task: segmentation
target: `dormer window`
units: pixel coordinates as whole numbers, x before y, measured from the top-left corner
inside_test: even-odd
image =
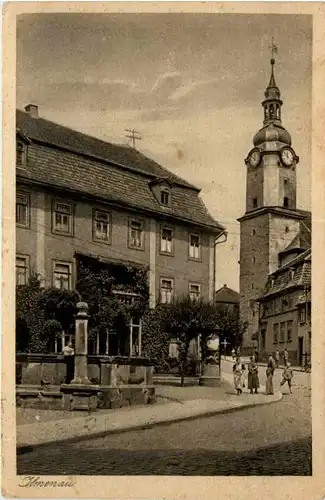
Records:
[[[164,207],[171,207],[172,203],[172,184],[169,179],[155,179],[150,181],[149,184],[154,196],[160,205]]]
[[[16,166],[22,168],[24,168],[26,164],[26,146],[23,142],[19,141],[16,144]]]
[[[170,195],[170,191],[164,188],[164,189],[161,190],[160,195],[160,200],[161,204],[166,206],[170,206],[170,199],[171,199]]]

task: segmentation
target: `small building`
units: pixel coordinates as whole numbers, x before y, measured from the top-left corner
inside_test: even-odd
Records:
[[[239,309],[240,297],[239,293],[232,289],[227,286],[225,283],[222,287],[215,292],[215,303],[216,305],[238,313],[239,315]]]
[[[280,353],[286,348],[289,354],[289,358],[292,363],[302,365],[305,356],[310,356],[311,350],[311,249],[308,249],[282,266],[268,277],[264,293],[259,299],[260,308],[259,319],[260,324],[259,341],[259,349],[262,357],[266,358],[269,353],[273,353],[278,349]]]

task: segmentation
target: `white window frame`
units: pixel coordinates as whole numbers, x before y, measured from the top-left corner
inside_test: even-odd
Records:
[[[73,207],[72,203],[57,200],[53,200],[52,205],[52,232],[58,234],[71,236],[73,233]],[[68,225],[67,230],[62,229],[58,224],[56,219],[58,215],[62,218],[67,217]],[[66,207],[66,211],[59,210],[59,206]],[[61,221],[60,226],[64,226]]]
[[[111,243],[111,213],[103,210],[97,209],[93,209],[93,240],[109,244]],[[97,231],[98,229],[96,224],[100,223],[103,229],[106,224],[106,230],[101,232],[102,236],[98,235]],[[99,220],[102,216],[103,220]],[[104,221],[104,217],[106,217],[106,221]]]
[[[278,345],[279,343],[280,328],[280,324],[278,322],[273,324],[273,344],[274,344]]]
[[[130,218],[129,221],[129,238],[128,242],[129,244],[129,248],[130,248],[138,250],[144,250],[144,221],[136,218]],[[133,238],[132,233],[133,229],[135,231],[139,231],[140,233],[140,238]],[[133,223],[139,224],[140,228],[131,227]],[[139,244],[136,244],[135,241],[139,241]]]
[[[28,281],[30,273],[30,259],[28,255],[16,254],[16,285],[26,285]],[[24,277],[24,283],[19,283],[19,281],[18,276],[21,276],[20,272],[18,275],[17,271],[19,269],[23,269],[25,270]],[[24,265],[17,266],[17,262],[19,258],[22,261],[24,261]]]
[[[285,343],[286,339],[286,322],[280,322],[279,333],[279,343]],[[283,327],[283,328],[280,327],[284,326]],[[282,334],[283,332],[283,336]]]
[[[26,166],[27,151],[27,147],[25,143],[21,141],[17,141],[16,144],[16,166],[19,168],[25,168]],[[22,161],[18,162],[18,149],[21,148],[20,150],[21,152],[21,160]]]
[[[192,301],[196,301],[200,300],[201,296],[201,284],[197,283],[191,283],[193,282],[189,283],[189,294],[190,298]],[[191,292],[191,287],[196,287],[198,288],[198,292],[197,293],[192,291]]]
[[[30,197],[29,193],[20,190],[16,192],[16,225],[20,227],[23,227],[28,228],[30,225]],[[17,216],[18,206],[26,207],[25,208],[25,219],[22,223],[21,221],[17,221]]]
[[[130,323],[129,321],[129,326],[130,340],[129,338],[130,346],[129,350],[130,354],[130,357],[135,356],[141,356],[142,342],[142,321],[140,317],[138,322],[135,322],[135,318],[131,318]],[[134,329],[138,327],[138,340],[137,344],[138,348],[138,352],[137,353],[133,351],[133,345]]]
[[[165,254],[172,255],[173,253],[174,242],[173,229],[167,226],[161,226],[160,235],[160,253]],[[169,231],[171,239],[170,240],[167,238],[163,238],[163,232],[165,231]]]
[[[55,260],[54,262],[53,260],[53,267],[52,280],[53,288],[71,290],[72,288],[72,264],[71,262],[63,261],[59,261]],[[67,276],[68,278],[68,288],[62,287],[63,286],[57,287],[56,284],[57,275],[60,274],[63,276]],[[68,269],[68,273],[65,273],[56,271],[56,266],[66,266]]]
[[[290,343],[292,342],[293,324],[293,320],[289,320],[288,322],[287,320],[286,331],[286,340],[289,344]],[[289,331],[290,333],[290,339],[289,336]]]
[[[170,304],[173,302],[174,294],[174,280],[173,278],[161,277],[160,280],[160,302],[163,304]],[[171,288],[163,287],[163,282],[168,282],[171,284]],[[169,293],[170,295],[167,294]]]
[[[197,233],[189,233],[189,259],[198,261],[201,260],[201,246],[202,248],[201,239],[201,235]],[[192,244],[192,237],[198,238],[198,246]]]

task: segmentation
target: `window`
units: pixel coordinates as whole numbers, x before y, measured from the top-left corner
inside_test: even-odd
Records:
[[[29,257],[27,256],[16,256],[16,284],[19,285],[23,285],[27,284],[28,279],[29,275]]]
[[[281,323],[280,324],[280,343],[284,343],[285,341],[285,323],[283,322]]]
[[[144,226],[143,221],[135,220],[136,219],[131,219],[129,223],[129,246],[132,248],[139,249],[143,249],[144,245],[144,233],[143,228]]]
[[[129,323],[130,341],[130,351],[129,355],[132,356],[141,356],[141,334],[142,332],[141,327],[142,327],[140,318],[131,318],[130,325]]]
[[[162,278],[161,281],[161,290],[160,288],[161,302],[163,304],[169,304],[172,302],[173,296],[173,281],[172,279],[168,279]]]
[[[268,316],[269,312],[269,310],[268,305],[264,305],[263,307],[262,305],[262,317],[264,317]]]
[[[160,200],[162,205],[170,206],[170,192],[168,190],[164,189],[165,190],[161,190],[160,196]]]
[[[252,263],[255,264],[256,263],[256,259],[253,255],[252,259]]]
[[[110,214],[99,210],[94,210],[93,217],[93,239],[106,242],[110,242],[110,230],[111,226],[110,219]]]
[[[287,342],[292,342],[292,327],[293,321],[288,321],[287,324]]]
[[[292,297],[288,297],[287,299],[287,303],[288,309],[292,309],[293,307],[293,299]]]
[[[252,231],[252,232],[253,237],[256,233],[256,231],[254,228]]]
[[[281,310],[283,311],[287,308],[287,304],[288,304],[286,299],[282,299],[281,304]]]
[[[285,228],[285,232],[288,233],[289,232],[289,228],[287,225]]]
[[[17,142],[16,147],[16,165],[19,167],[24,167],[26,164],[26,146],[25,144],[21,142]]]
[[[251,288],[253,291],[254,287],[254,283],[251,284]]]
[[[278,344],[279,336],[279,325],[280,324],[277,323],[273,324],[273,342],[274,344]]]
[[[201,248],[200,241],[200,235],[190,234],[189,245],[189,257],[192,259],[200,259]]]
[[[72,235],[72,205],[66,203],[54,202],[53,207],[53,232],[59,233],[61,234]]]
[[[190,283],[189,286],[189,291],[190,299],[194,301],[199,300],[200,298],[200,284],[194,284]]]
[[[53,279],[53,284],[54,288],[70,290],[71,288],[71,263],[58,262],[54,262]]]
[[[300,318],[300,324],[305,323],[306,319],[305,308],[301,308],[303,309],[300,309],[300,314],[299,312]]]
[[[28,227],[29,225],[29,196],[27,193],[17,192],[16,197],[16,224],[23,227]]]
[[[283,200],[283,206],[285,207],[289,207],[289,199],[288,197],[284,197]]]
[[[253,199],[253,208],[257,208],[258,204],[257,203],[257,197],[256,197],[254,198]]]
[[[286,178],[285,177],[283,183],[284,181],[284,185],[287,185],[288,183],[288,179]]]
[[[173,232],[171,229],[165,228],[161,228],[161,249],[160,247],[161,252],[171,254],[172,252],[172,240]]]

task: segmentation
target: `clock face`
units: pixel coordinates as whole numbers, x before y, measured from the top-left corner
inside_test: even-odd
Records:
[[[250,155],[249,160],[249,162],[251,166],[255,167],[259,164],[260,160],[260,152],[257,150],[253,150]]]
[[[294,158],[293,152],[289,149],[283,149],[281,153],[281,157],[282,161],[286,166],[290,166],[293,164]]]

